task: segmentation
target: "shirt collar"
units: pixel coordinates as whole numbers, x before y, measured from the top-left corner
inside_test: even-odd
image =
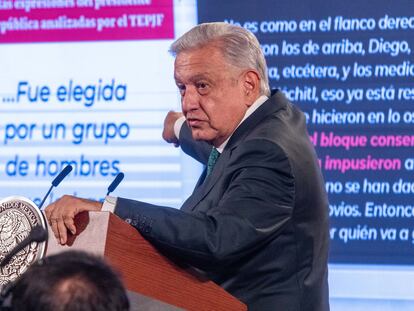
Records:
[[[257,98],[255,102],[247,109],[245,114],[243,118],[237,126],[233,132],[220,146],[216,148],[220,154],[221,153],[222,153],[224,149],[234,132],[240,125],[242,123],[256,110],[267,100],[268,100],[268,97],[264,95],[262,95],[258,98]]]

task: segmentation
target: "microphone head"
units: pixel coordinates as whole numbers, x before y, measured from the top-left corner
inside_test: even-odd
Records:
[[[67,165],[56,177],[52,182],[52,185],[55,187],[57,187],[64,178],[72,171],[73,167],[71,165]]]
[[[118,174],[111,184],[109,185],[108,190],[108,195],[111,191],[112,193],[117,187],[123,179],[124,177],[124,173],[120,172],[122,173],[118,173]]]
[[[47,230],[40,225],[36,225],[38,226],[33,227],[29,235],[30,235],[32,242],[38,242],[38,243],[46,241],[48,237],[48,233]]]

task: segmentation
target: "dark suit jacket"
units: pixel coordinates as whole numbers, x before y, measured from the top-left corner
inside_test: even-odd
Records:
[[[306,310],[329,311],[327,277],[328,233],[328,205],[323,181],[314,149],[309,140],[303,113],[291,104],[281,92],[277,92],[240,125],[232,136],[220,157],[211,175],[201,182],[179,210],[157,206],[135,201],[119,198],[114,212],[132,224],[150,241],[164,253],[204,271],[208,277],[248,305],[249,310],[260,310],[301,311]],[[206,162],[210,148],[189,139],[189,130],[185,125],[180,134],[180,140],[183,150],[202,162]]]

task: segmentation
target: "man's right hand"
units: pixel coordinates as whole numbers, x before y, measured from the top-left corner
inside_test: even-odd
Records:
[[[174,132],[174,128],[175,122],[184,115],[181,112],[169,111],[165,118],[164,123],[164,128],[162,134],[163,139],[167,142],[169,143],[173,143],[175,147],[179,147],[179,141]]]
[[[102,203],[85,199],[79,198],[69,195],[65,195],[53,203],[46,207],[45,212],[47,220],[52,229],[57,240],[62,245],[66,244],[68,231],[69,231],[73,234],[76,234],[76,228],[74,223],[74,219],[76,215],[84,211],[100,211],[102,207]]]

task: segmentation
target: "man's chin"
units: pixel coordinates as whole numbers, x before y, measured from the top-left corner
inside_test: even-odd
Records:
[[[192,135],[192,138],[197,141],[205,141],[207,140],[202,137],[203,136],[196,135]]]
[[[204,141],[209,142],[213,139],[211,136],[201,133],[197,130],[192,130],[192,138],[197,141]]]

